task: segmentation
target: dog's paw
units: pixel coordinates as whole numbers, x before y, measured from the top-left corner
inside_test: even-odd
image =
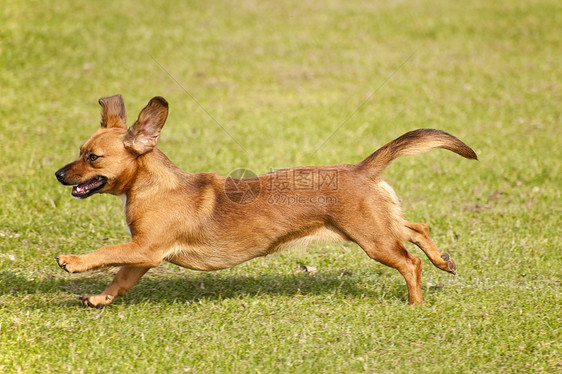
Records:
[[[73,273],[85,271],[81,265],[81,260],[80,262],[79,256],[71,255],[62,255],[60,256],[56,256],[55,259],[59,267],[64,270],[70,273]]]
[[[447,253],[444,253],[441,257],[445,262],[446,260],[447,268],[448,269],[443,269],[453,274],[456,274],[456,265],[454,259],[450,257]]]
[[[107,295],[100,294],[96,295],[88,295],[81,297],[80,301],[84,306],[89,307],[100,309],[102,309],[107,305],[108,305],[113,301],[114,297],[110,295]]]

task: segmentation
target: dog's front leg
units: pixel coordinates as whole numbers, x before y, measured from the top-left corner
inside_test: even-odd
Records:
[[[131,243],[106,246],[88,254],[82,255],[65,255],[57,256],[56,260],[59,266],[70,273],[82,272],[95,269],[112,266],[155,267],[159,265],[162,261],[162,254],[157,251],[152,250],[146,246],[140,245],[134,242],[129,242]]]
[[[112,282],[101,294],[93,295],[87,295],[82,297],[81,300],[83,304],[89,307],[102,308],[111,303],[116,297],[125,295],[140,279],[150,268],[148,267],[141,267],[123,266],[115,276]]]

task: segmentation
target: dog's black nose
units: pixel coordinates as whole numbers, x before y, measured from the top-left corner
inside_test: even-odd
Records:
[[[65,171],[63,169],[59,169],[59,170],[55,172],[55,175],[58,181],[62,183],[63,183],[64,180],[66,175]]]

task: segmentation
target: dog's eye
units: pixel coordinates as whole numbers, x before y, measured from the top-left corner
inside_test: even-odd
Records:
[[[91,162],[96,161],[99,157],[100,156],[93,154],[91,154],[88,156],[88,160]]]

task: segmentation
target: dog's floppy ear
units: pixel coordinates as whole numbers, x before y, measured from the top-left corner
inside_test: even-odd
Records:
[[[126,114],[125,107],[123,99],[121,95],[115,95],[115,96],[100,98],[98,101],[102,109],[101,128],[108,128],[117,127],[126,128]]]
[[[124,144],[127,148],[140,155],[151,151],[156,145],[160,136],[160,132],[166,120],[168,113],[168,103],[163,97],[154,97],[149,102],[145,108],[140,113],[137,121],[128,130],[124,140]]]

